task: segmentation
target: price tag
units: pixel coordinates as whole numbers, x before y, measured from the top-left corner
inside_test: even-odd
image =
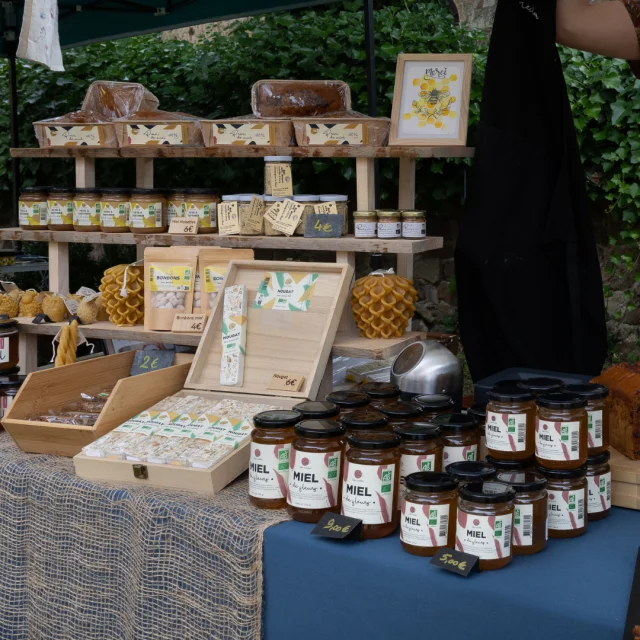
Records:
[[[328,238],[339,237],[342,235],[344,223],[344,217],[324,213],[322,214],[312,214],[308,216],[305,222],[304,236],[314,238]]]
[[[130,376],[133,376],[158,370],[170,367],[174,364],[175,351],[163,350],[158,350],[142,351],[140,350],[135,353],[134,359],[130,371]]]
[[[292,236],[299,223],[305,208],[304,203],[297,203],[292,200],[288,199],[283,202],[278,218],[276,221],[272,223],[274,228],[288,236]]]
[[[268,220],[271,224],[275,223],[278,219],[282,210],[284,203],[284,201],[274,203],[264,215],[264,218]]]
[[[272,378],[267,388],[271,390],[288,390],[296,392],[300,391],[305,380],[304,376],[296,374],[275,373]]]
[[[272,196],[293,196],[293,189],[291,167],[289,164],[276,164],[270,167],[271,173]]]
[[[439,549],[436,554],[432,559],[430,563],[431,564],[449,571],[453,573],[467,577],[476,566],[479,560],[479,557],[448,548],[444,547]]]
[[[199,333],[203,332],[206,322],[206,318],[205,314],[176,314],[172,326],[172,332],[181,333]]]
[[[219,235],[232,235],[240,233],[240,226],[238,212],[237,202],[222,202],[219,207]]]
[[[19,290],[19,288],[15,283],[6,281],[0,281],[0,285],[1,285],[4,292],[9,293],[12,291]]]
[[[338,214],[337,207],[335,200],[330,202],[324,202],[314,205],[314,212],[317,214]]]
[[[95,295],[98,293],[96,291],[88,287],[82,286],[84,287],[80,287],[75,294],[84,298]]]
[[[171,222],[169,228],[169,233],[173,234],[192,235],[197,235],[200,221],[199,217],[174,217]]]
[[[336,539],[362,541],[362,520],[357,519],[334,513],[327,512],[322,517],[310,534]]]
[[[78,301],[72,298],[64,299],[64,303],[70,315],[76,315],[79,304]]]
[[[251,231],[255,233],[262,233],[263,229],[263,221],[265,206],[265,202],[261,197],[254,196],[251,201],[248,218],[245,223],[246,227]]]

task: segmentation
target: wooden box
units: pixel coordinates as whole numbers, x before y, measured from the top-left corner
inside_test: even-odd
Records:
[[[610,464],[612,475],[612,505],[634,509],[640,509],[640,461],[633,461],[628,458],[612,447],[610,450],[611,455]]]
[[[388,141],[390,122],[389,118],[371,118],[364,116],[358,117],[294,118],[293,123],[296,139],[298,146],[315,146],[319,145],[346,146],[360,146],[364,145],[377,146],[385,146]]]
[[[41,148],[62,147],[100,147],[115,148],[119,146],[114,123],[89,123],[56,121],[42,121],[33,123],[38,143]]]
[[[229,398],[251,403],[267,403],[289,409],[306,399],[315,399],[318,395],[353,275],[353,268],[345,264],[266,261],[230,262],[224,286],[243,284],[248,288],[247,338],[243,385],[239,387],[221,386],[220,378],[223,303],[216,304],[201,340],[181,395],[195,395],[214,400]],[[145,477],[140,477],[140,465],[124,460],[91,457],[79,454],[74,457],[77,475],[86,479],[143,484],[192,491],[216,493],[248,468],[251,443],[247,441],[234,452],[209,469],[204,469],[148,463],[143,463]],[[266,274],[275,272],[296,277],[302,274],[317,274],[307,311],[298,311],[254,307],[259,288]],[[299,391],[269,389],[274,372],[304,375],[304,383]],[[175,373],[168,369],[159,373],[175,382]],[[155,401],[145,403],[144,409],[149,408]],[[170,386],[167,379],[161,386]]]
[[[137,146],[203,146],[203,140],[201,127],[199,121],[190,119],[180,120],[158,119],[150,120],[141,120],[115,121],[114,126],[120,147]]]
[[[127,352],[93,359],[62,367],[33,372],[28,376],[3,419],[3,424],[18,446],[25,452],[74,456],[85,446],[161,399],[181,390],[189,370],[189,364],[176,365],[168,369],[132,377],[128,376],[136,352]],[[80,393],[97,393],[109,387],[114,388],[94,427],[48,423],[28,419],[41,415],[45,415],[51,410],[56,411],[73,402],[80,400]]]
[[[264,120],[252,117],[244,117],[242,118],[235,118],[212,120],[202,120],[201,122],[205,146],[209,147],[228,146],[291,146],[295,145],[295,138],[292,121],[288,120]]]

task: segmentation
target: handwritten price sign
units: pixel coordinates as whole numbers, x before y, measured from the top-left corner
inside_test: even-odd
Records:
[[[199,333],[203,332],[206,322],[205,314],[175,314],[174,321],[172,327],[172,332],[179,333]]]
[[[130,372],[130,376],[134,376],[155,371],[173,366],[175,352],[166,350],[153,350],[151,351],[136,351]]]
[[[183,217],[181,218],[173,218],[170,224],[169,231],[170,234],[192,235],[197,235],[200,219],[196,217]]]
[[[271,382],[270,382],[267,389],[274,390],[288,390],[296,392],[300,390],[304,382],[305,378],[304,376],[296,374],[277,373],[273,375]]]

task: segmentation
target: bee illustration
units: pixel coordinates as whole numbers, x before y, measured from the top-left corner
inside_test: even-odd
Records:
[[[419,94],[421,99],[426,100],[427,104],[432,107],[436,106],[450,95],[449,90],[445,89],[431,89],[431,90],[422,92]]]

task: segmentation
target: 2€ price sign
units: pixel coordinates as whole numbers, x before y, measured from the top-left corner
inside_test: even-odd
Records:
[[[435,556],[431,559],[431,564],[462,576],[468,577],[471,572],[477,564],[480,559],[476,556],[448,548],[444,547],[438,550]]]
[[[133,376],[151,372],[170,367],[174,364],[175,351],[163,350],[140,350],[135,352],[133,363],[130,372],[130,376]]]

